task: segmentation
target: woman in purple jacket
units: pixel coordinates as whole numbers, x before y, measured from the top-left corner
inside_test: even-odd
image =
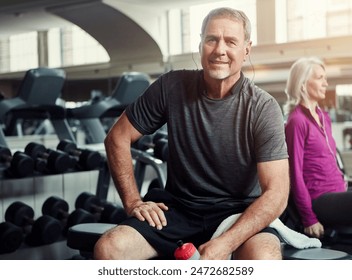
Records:
[[[291,67],[286,87],[286,93],[289,98],[284,109],[288,115],[285,131],[289,157],[291,181],[291,195],[298,211],[304,228],[304,233],[310,236],[321,238],[324,234],[324,226],[333,227],[337,225],[352,225],[352,192],[346,192],[347,186],[342,173],[336,161],[336,145],[332,135],[331,122],[328,114],[319,107],[318,103],[325,99],[326,91],[328,85],[324,63],[316,57],[298,59]]]

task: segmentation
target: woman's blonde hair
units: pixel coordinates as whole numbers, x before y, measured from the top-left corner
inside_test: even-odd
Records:
[[[307,81],[310,77],[312,73],[313,67],[317,65],[321,66],[325,71],[325,66],[321,59],[317,57],[304,57],[299,59],[294,62],[290,69],[289,76],[286,85],[285,93],[286,93],[288,99],[284,107],[284,113],[288,115],[293,111],[295,107],[303,101],[303,103],[309,104],[308,99],[308,94],[306,88]]]

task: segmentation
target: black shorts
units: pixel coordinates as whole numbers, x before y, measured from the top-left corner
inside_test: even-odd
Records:
[[[157,251],[160,256],[171,260],[177,247],[177,241],[181,239],[184,243],[191,242],[197,247],[206,242],[210,239],[215,231],[222,221],[231,215],[242,212],[246,209],[243,206],[237,209],[227,208],[216,211],[207,211],[207,214],[201,214],[190,211],[185,211],[184,208],[177,205],[171,196],[166,191],[160,190],[154,190],[153,192],[149,192],[144,198],[150,201],[163,202],[170,208],[164,212],[168,224],[160,230],[150,226],[146,221],[141,221],[134,217],[131,217],[120,223],[122,225],[129,225],[138,231],[149,243]],[[263,229],[263,232],[269,232],[274,234],[281,239],[276,230],[268,227],[268,228]]]

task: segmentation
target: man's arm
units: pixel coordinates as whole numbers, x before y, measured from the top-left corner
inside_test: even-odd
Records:
[[[134,171],[131,152],[131,144],[141,137],[143,135],[135,129],[128,119],[124,112],[113,126],[109,132],[104,142],[106,151],[109,168],[113,181],[121,199],[124,207],[128,215],[136,216],[140,220],[146,220],[151,226],[155,226],[159,228],[166,225],[166,220],[163,211],[167,210],[167,208],[163,203],[143,202],[139,192],[137,186],[134,176]]]
[[[225,259],[242,244],[251,237],[269,225],[274,220],[279,217],[287,205],[289,190],[289,179],[288,160],[284,159],[280,160],[258,163],[257,165],[259,180],[262,190],[262,195],[251,204],[243,213],[231,228],[217,238],[213,239],[199,247],[200,254],[206,259]]]

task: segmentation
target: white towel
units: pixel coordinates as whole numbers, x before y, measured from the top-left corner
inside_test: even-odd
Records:
[[[269,226],[277,230],[280,235],[285,242],[290,245],[294,247],[299,249],[314,248],[321,248],[322,244],[320,240],[316,238],[311,238],[305,235],[295,231],[289,228],[285,225],[279,219],[275,219]],[[242,213],[232,215],[227,218],[218,226],[217,230],[213,233],[212,239],[218,237],[224,232],[228,230],[237,220]]]

